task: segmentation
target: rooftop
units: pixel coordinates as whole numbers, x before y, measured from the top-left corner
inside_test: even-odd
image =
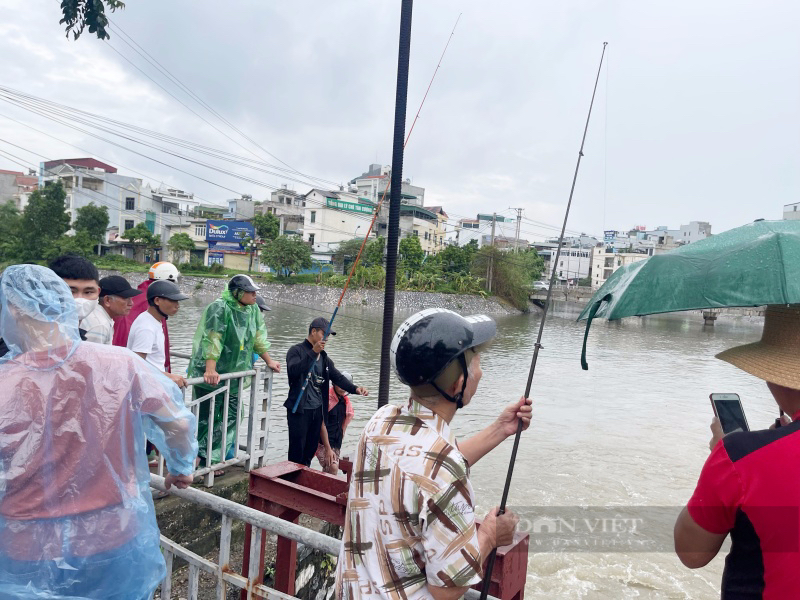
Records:
[[[79,167],[89,169],[100,169],[108,173],[116,173],[117,169],[112,166],[95,159],[86,157],[88,158],[82,158],[60,159],[44,162],[44,169],[50,169],[56,166],[63,165],[67,165],[75,167]]]

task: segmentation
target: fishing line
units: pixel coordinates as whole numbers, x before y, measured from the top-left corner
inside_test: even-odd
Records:
[[[359,262],[364,249],[369,239],[369,236],[380,213],[380,210],[390,188],[390,184],[388,181],[380,200],[375,209],[374,214],[360,248],[341,293],[341,294],[324,333],[323,341],[329,337],[333,323]],[[461,15],[459,16],[433,74],[427,90],[420,104],[417,114],[418,116],[427,98],[430,89],[437,74],[443,58],[446,52]],[[296,413],[312,375],[314,367],[313,361],[305,377],[300,391],[292,409],[292,413]],[[402,147],[404,149],[410,139],[413,128],[413,124],[406,137]],[[387,268],[387,286],[389,282],[389,274]]]
[[[554,264],[558,264],[560,256],[573,197],[584,148],[600,75],[608,42],[604,42],[593,90],[582,139],[560,236]],[[546,319],[551,302],[551,297],[556,277],[556,268],[552,272],[544,307],[542,313],[524,395],[525,399],[529,397],[539,352],[542,347],[541,342]],[[504,514],[523,425],[521,419],[518,424],[501,502],[498,512],[498,516]],[[496,557],[496,547],[490,554],[483,582],[480,598],[485,600],[488,594],[492,572]]]

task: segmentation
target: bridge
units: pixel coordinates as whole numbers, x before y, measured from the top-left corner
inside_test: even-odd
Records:
[[[553,287],[551,301],[568,302],[579,304],[587,304],[595,291],[591,287],[575,286],[570,287],[558,285]],[[541,309],[543,309],[547,296],[547,290],[534,290],[529,295],[529,301]]]

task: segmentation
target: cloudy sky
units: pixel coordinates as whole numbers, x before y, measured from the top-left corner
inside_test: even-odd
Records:
[[[442,204],[453,217],[524,207],[523,235],[534,240],[550,235],[562,219],[602,44],[609,41],[606,67],[602,73],[569,228],[595,234],[610,229],[710,221],[716,233],[758,218],[780,218],[783,204],[800,200],[800,5],[786,0],[735,1],[707,0],[565,0],[561,2],[510,0],[417,0],[414,11],[408,112],[410,125],[457,17],[460,22],[406,151],[404,175],[425,188],[427,204]],[[400,3],[387,0],[287,1],[235,0],[219,3],[182,0],[128,0],[126,9],[111,16],[115,24],[214,109],[262,147],[256,147],[210,113],[135,54],[120,31],[107,44],[85,33],[77,42],[65,39],[57,1],[49,0],[0,0],[0,86],[249,158],[256,156],[282,167],[265,150],[304,174],[343,183],[362,173],[371,162],[390,164]],[[116,138],[119,148],[0,100],[0,137],[27,150],[0,143],[0,150],[28,160],[94,155],[154,184],[163,182],[192,191],[209,202],[220,202],[241,192],[265,199],[271,187],[287,183],[304,192],[310,186],[270,173],[205,159],[258,182],[249,182]],[[227,135],[215,130],[146,77],[143,71]],[[0,155],[0,168],[18,169],[9,157]],[[74,146],[30,130],[33,126]],[[131,153],[130,148],[168,165]],[[172,151],[200,158],[173,146]]]

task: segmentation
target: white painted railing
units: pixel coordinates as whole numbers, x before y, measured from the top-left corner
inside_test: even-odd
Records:
[[[167,576],[161,584],[161,600],[172,599],[172,572],[175,557],[185,560],[189,564],[188,583],[188,600],[199,600],[199,579],[201,571],[211,574],[217,581],[215,598],[225,600],[230,586],[246,591],[246,598],[262,598],[285,600],[292,597],[261,584],[256,584],[260,569],[259,563],[261,542],[267,532],[274,533],[335,556],[339,553],[341,542],[337,539],[195,488],[181,490],[172,487],[169,493],[222,515],[218,563],[196,554],[162,535],[161,544],[167,566]],[[252,526],[249,569],[247,578],[236,572],[230,563],[232,526],[236,519]],[[165,492],[164,479],[157,475],[151,475],[151,487]]]
[[[213,463],[200,462],[193,474],[204,477],[206,487],[213,487],[215,471],[242,464],[247,471],[263,466],[268,443],[269,419],[272,391],[273,371],[258,364],[253,369],[220,375],[220,382],[224,386],[196,399],[192,399],[192,389],[194,385],[205,383],[202,377],[188,378],[184,394],[185,405],[199,418],[200,403],[209,403],[208,431],[205,450],[208,461],[212,456],[212,449],[215,444],[214,433],[214,414],[217,403],[223,402],[221,439],[217,445],[221,448],[219,462]],[[239,409],[236,416],[236,440],[234,444],[234,455],[232,459],[225,460],[227,442],[227,423],[230,405],[230,386],[233,381],[238,381],[239,397]],[[190,355],[176,351],[170,351],[171,358],[191,359]],[[157,474],[164,477],[164,458],[160,455]],[[247,413],[246,423],[241,420],[246,407]],[[245,388],[249,384],[249,395]]]
[[[277,600],[286,600],[292,597],[264,585],[255,583],[260,574],[259,558],[262,539],[268,533],[273,533],[337,557],[341,547],[341,541],[321,533],[195,488],[190,487],[182,490],[172,487],[168,493],[222,515],[218,562],[214,562],[196,554],[161,534],[161,545],[167,566],[167,575],[161,586],[161,600],[172,599],[172,586],[173,564],[176,556],[189,564],[188,591],[188,600],[199,600],[199,579],[201,571],[211,574],[217,581],[215,599],[225,600],[230,586],[246,591],[246,599],[265,598]],[[238,520],[250,525],[252,529],[247,577],[235,572],[230,564],[231,546],[231,534],[233,522]],[[151,475],[151,487],[160,491],[166,491],[163,477]],[[477,591],[470,589],[464,596],[469,600],[476,600],[480,597]],[[489,595],[488,600],[498,600]]]

